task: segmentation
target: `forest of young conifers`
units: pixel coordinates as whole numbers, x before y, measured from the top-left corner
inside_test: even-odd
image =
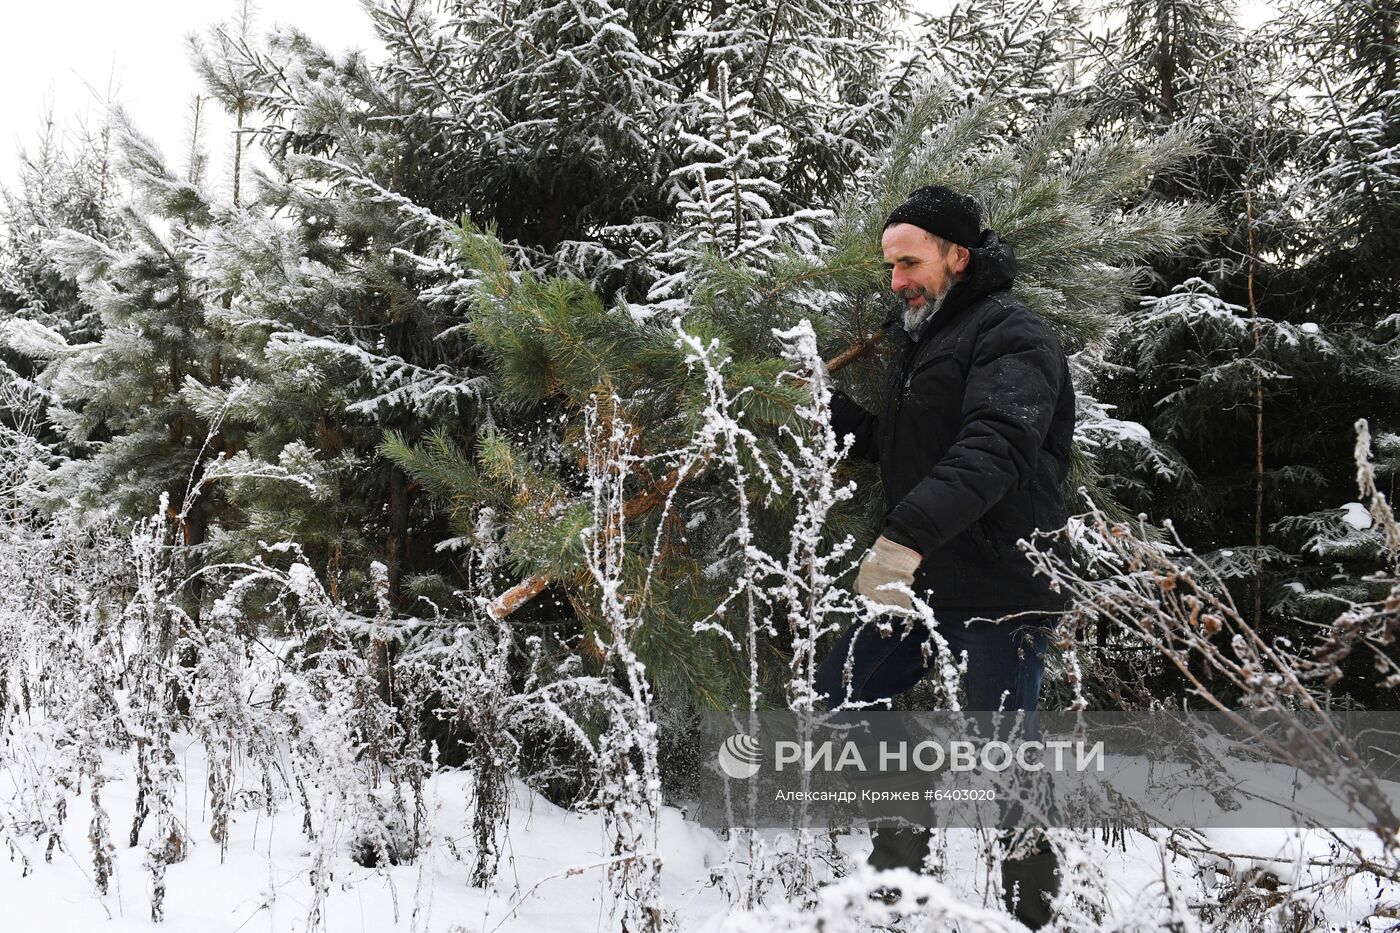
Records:
[[[364,760],[412,786],[436,763],[520,776],[563,803],[625,787],[608,768],[659,774],[666,789],[691,766],[683,736],[692,711],[809,704],[811,663],[858,608],[838,601],[879,524],[877,474],[839,459],[822,434],[827,378],[874,407],[884,360],[875,334],[891,308],[878,244],[884,216],[916,186],[939,182],[973,193],[1018,258],[1017,293],[1061,335],[1078,393],[1075,464],[1066,491],[1078,564],[1058,569],[1076,599],[1052,657],[1043,706],[1231,705],[1278,686],[1242,660],[1241,628],[1290,656],[1303,690],[1330,708],[1395,709],[1396,535],[1385,517],[1400,459],[1400,8],[1383,0],[1289,0],[1246,29],[1231,4],[1206,0],[1128,0],[1112,4],[961,0],[940,14],[860,1],[365,2],[384,49],[372,55],[321,47],[313,34],[264,26],[247,7],[189,42],[199,76],[187,148],[164,153],[118,108],[80,133],[37,131],[0,206],[0,717],[15,742],[22,710],[82,724],[77,749],[130,742],[141,764],[156,864],[177,860],[179,825],[161,796],[168,730],[195,729],[218,762],[206,787],[216,819],[231,806],[236,759],[280,738],[304,745],[287,793],[328,765],[309,737],[328,729]],[[1104,542],[1125,536],[1191,574],[1212,607],[1200,643],[1139,617],[1177,597],[1116,604]],[[493,872],[490,795],[481,791],[478,872]],[[199,131],[216,107],[237,127],[231,138]],[[661,722],[659,749],[637,738]]]

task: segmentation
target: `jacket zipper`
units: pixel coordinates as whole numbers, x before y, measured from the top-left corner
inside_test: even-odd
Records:
[[[914,370],[911,365],[912,361],[918,350],[919,344],[911,344],[908,350],[906,350],[901,361],[900,377],[899,384],[903,385],[896,400],[896,413],[901,409],[904,396],[910,386]]]
[[[941,330],[947,322],[946,313],[941,320],[931,320],[927,322],[925,331],[921,334],[919,340],[911,343],[902,362],[902,382],[903,390],[907,391],[912,382],[912,377],[916,371],[911,365],[921,346],[933,342],[933,338],[937,330]]]

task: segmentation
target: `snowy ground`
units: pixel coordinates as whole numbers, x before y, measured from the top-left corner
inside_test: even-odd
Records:
[[[177,745],[185,775],[184,819],[195,842],[184,861],[168,868],[165,923],[156,926],[149,918],[150,876],[144,867],[145,847],[124,847],[135,803],[130,761],[113,753],[103,763],[110,780],[102,793],[118,848],[112,888],[105,898],[95,890],[87,832],[92,813],[87,797],[68,795],[63,841],[46,864],[43,840],[13,839],[8,860],[0,864],[1,931],[167,931],[171,932],[306,931],[314,900],[312,880],[313,852],[301,830],[300,811],[288,805],[271,818],[261,808],[239,811],[223,858],[207,830],[200,791],[204,784],[200,745],[186,741]],[[598,815],[563,811],[518,784],[498,880],[486,891],[468,885],[466,812],[471,783],[463,773],[443,773],[429,783],[432,843],[414,864],[369,870],[348,858],[349,838],[334,840],[333,879],[319,928],[331,931],[401,931],[455,933],[574,933],[616,930],[602,869],[603,828]],[[711,871],[726,860],[726,842],[667,808],[661,826],[665,912],[674,929],[702,933],[771,928],[759,918],[731,911]],[[1103,928],[1153,928],[1153,913],[1165,890],[1160,848],[1147,837],[1129,834],[1125,850],[1101,845],[1083,851],[1111,906]],[[1279,831],[1236,831],[1212,834],[1216,847],[1239,854],[1282,859],[1268,864],[1283,878],[1305,878],[1309,870],[1296,856],[1326,854],[1328,845],[1318,836],[1302,840]],[[950,841],[946,885],[975,915],[994,916],[971,832]],[[1358,882],[1338,890],[1319,889],[1306,894],[1320,920],[1343,927],[1374,910],[1378,887]],[[1201,874],[1187,860],[1173,857],[1166,872],[1182,897],[1197,903],[1204,894]],[[858,833],[835,842],[853,866],[865,856],[866,838]],[[20,792],[15,772],[0,772],[0,795]],[[21,846],[35,869],[23,878]],[[1002,913],[1007,929],[1020,928]],[[968,920],[965,930],[985,926]]]

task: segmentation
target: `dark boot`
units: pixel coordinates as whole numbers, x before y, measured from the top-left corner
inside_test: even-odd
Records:
[[[918,873],[922,873],[924,860],[930,850],[932,810],[921,798],[914,800],[893,799],[878,803],[861,803],[861,808],[872,829],[872,851],[866,863],[878,872],[902,868]],[[872,775],[850,775],[851,790],[866,791],[879,795],[893,792],[903,795],[913,791],[922,792],[926,787],[929,776],[914,772],[889,771]],[[871,899],[892,903],[899,900],[901,895],[897,888],[883,886],[871,891]],[[873,752],[869,746],[861,746],[863,760],[868,760]]]
[[[904,868],[917,873],[924,872],[924,861],[930,850],[931,831],[922,827],[912,827],[893,824],[886,824],[875,827],[872,836],[873,849],[866,862],[877,871]],[[902,896],[901,889],[891,886],[880,886],[870,892],[870,899],[890,904],[898,902]]]
[[[904,868],[916,873],[924,872],[924,861],[930,850],[931,834],[928,808],[921,803],[904,803],[891,807],[885,818],[872,822],[872,851],[866,863],[878,872]],[[902,894],[899,888],[886,885],[871,891],[871,899],[890,904],[900,901]],[[898,785],[908,782],[905,776],[897,776],[894,783]]]
[[[1049,923],[1051,916],[1050,902],[1060,891],[1060,875],[1057,855],[1048,842],[1042,838],[1032,848],[1031,852],[1020,857],[1004,859],[1002,863],[1002,877],[1005,907],[1022,923],[1031,929],[1038,929]]]
[[[922,872],[925,858],[930,851],[930,832],[921,828],[881,827],[873,831],[872,840],[874,847],[866,863],[879,872],[895,868],[906,868],[915,872]]]

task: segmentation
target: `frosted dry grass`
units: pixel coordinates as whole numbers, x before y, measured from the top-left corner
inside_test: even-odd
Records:
[[[487,593],[465,594],[461,606],[416,619],[357,613],[332,596],[292,542],[273,545],[255,562],[203,568],[210,603],[193,624],[169,507],[123,533],[113,524],[76,527],[24,512],[6,522],[0,593],[0,766],[7,790],[0,808],[0,834],[19,876],[9,889],[42,891],[58,871],[81,879],[106,915],[188,918],[194,886],[248,877],[250,852],[261,850],[259,892],[244,890],[238,916],[280,929],[339,929],[347,894],[370,898],[386,929],[475,929],[453,912],[472,909],[491,919],[482,929],[551,929],[549,916],[574,881],[588,878],[602,928],[774,930],[1016,928],[998,906],[995,865],[983,844],[942,834],[931,876],[905,879],[909,900],[891,907],[867,900],[876,879],[859,869],[860,837],[779,836],[734,830],[725,841],[686,824],[661,798],[654,699],[629,644],[643,618],[622,572],[627,541],[617,521],[630,462],[626,425],[594,413],[594,523],[588,534],[589,569],[605,600],[611,680],[534,668],[522,685],[505,675],[513,633],[486,612]],[[1333,913],[1358,921],[1394,913],[1395,854],[1385,836],[1319,832],[1306,845],[1184,830],[1134,842],[1135,871],[1156,869],[1149,897],[1127,905],[1103,867],[1119,855],[1087,834],[1051,832],[1067,874],[1059,921],[1061,929],[1247,928],[1317,922]],[[840,445],[828,435],[792,436],[775,461],[758,460],[710,348],[693,342],[694,362],[713,377],[712,410],[696,446],[667,456],[719,470],[760,469],[764,484],[804,484],[798,534],[785,554],[767,554],[747,540],[736,565],[736,605],[746,606],[751,646],[759,626],[786,619],[800,647],[788,693],[795,710],[809,707],[816,639],[869,607],[846,601],[836,581],[852,559],[849,541],[825,552],[813,545],[825,514],[843,494],[830,480]],[[520,750],[541,718],[576,740],[598,812],[570,815],[553,809],[512,778]],[[1141,561],[1126,590],[1149,615],[1183,608],[1189,632],[1192,606],[1163,597],[1164,552],[1128,534],[1080,519],[1080,550],[1107,566],[1130,550]],[[447,713],[467,719],[484,737],[468,775],[440,770],[403,711],[420,709],[428,679],[441,691]],[[1395,621],[1395,605],[1355,606],[1328,649],[1382,651]],[[527,830],[559,834],[544,868],[502,895]],[[1061,567],[1060,584],[1083,589],[1081,603],[1125,598],[1123,578],[1070,578]],[[1367,466],[1362,426],[1357,475],[1373,516],[1388,530],[1395,522]],[[1266,701],[1305,659],[1259,654],[1280,664],[1247,682]],[[819,372],[808,332],[792,332],[794,372]],[[1230,608],[1201,588],[1198,620]],[[595,742],[581,724],[598,711],[606,725]],[[282,621],[277,639],[258,628],[271,612]],[[1169,659],[1184,647],[1163,637],[1160,648]],[[559,822],[554,830],[533,822],[543,812]]]

